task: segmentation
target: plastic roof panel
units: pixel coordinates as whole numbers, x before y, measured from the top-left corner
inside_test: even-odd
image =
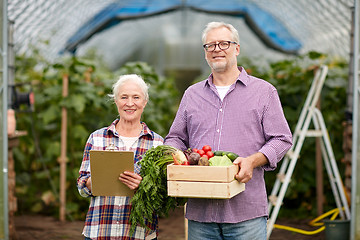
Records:
[[[354,4],[354,0],[278,0],[274,1],[264,0],[231,0],[227,1],[207,0],[152,0],[134,0],[130,2],[123,0],[25,0],[8,0],[8,16],[14,27],[14,49],[19,53],[28,53],[31,45],[36,46],[50,60],[58,58],[70,39],[77,34],[86,24],[94,20],[96,16],[105,17],[98,15],[108,7],[117,5],[117,13],[106,13],[106,20],[101,24],[107,24],[108,28],[103,25],[90,24],[89,28],[95,34],[85,35],[84,42],[78,42],[76,54],[83,53],[89,48],[97,48],[104,53],[109,62],[122,62],[130,56],[131,60],[136,60],[134,56],[144,56],[160,53],[166,57],[174,53],[174,59],[182,59],[183,52],[187,52],[189,56],[196,52],[201,54],[201,32],[208,21],[225,21],[232,24],[239,30],[241,46],[241,53],[253,58],[272,59],[277,56],[286,56],[275,50],[279,44],[286,52],[300,44],[298,52],[303,53],[313,50],[326,53],[330,55],[348,58],[350,53],[351,9]],[[235,11],[234,16],[226,15],[222,11]],[[281,35],[282,29],[286,29],[289,39]],[[168,60],[162,60],[160,64],[164,65]],[[118,16],[118,9],[122,9],[122,13]],[[290,46],[290,39],[296,40]],[[161,15],[154,14],[158,12],[165,12]],[[149,16],[142,19],[141,14]],[[186,46],[193,50],[189,53]],[[49,44],[41,44],[46,40]],[[269,24],[273,21],[278,24]],[[98,28],[104,28],[100,32]],[[275,46],[269,46],[270,42]]]
[[[289,53],[295,53],[302,47],[300,40],[295,38],[291,34],[283,24],[282,22],[277,19],[269,13],[261,8],[255,4],[251,2],[242,2],[241,4],[237,3],[239,1],[227,1],[223,4],[221,6],[217,5],[210,1],[198,1],[197,6],[194,4],[191,5],[198,10],[202,10],[209,13],[215,13],[233,16],[244,17],[246,21],[249,26],[259,37],[264,43],[270,47],[282,52]]]
[[[263,10],[253,3],[243,1],[229,0],[220,4],[215,1],[194,0],[189,2],[176,0],[160,1],[147,1],[143,0],[133,1],[130,0],[126,1],[121,1],[121,4],[117,3],[111,3],[81,27],[68,41],[65,49],[74,53],[78,45],[88,40],[91,36],[125,20],[130,20],[134,18],[139,18],[164,13],[175,10],[183,10],[187,8],[211,14],[221,14],[245,18],[250,27],[266,45],[277,50],[288,53],[296,53],[301,47],[301,43],[291,35],[284,25],[270,14]]]
[[[145,0],[130,1],[124,1],[111,3],[102,10],[83,25],[67,42],[65,49],[71,52],[75,52],[77,45],[88,40],[91,36],[125,20],[130,20],[136,18],[147,17],[156,14],[167,12],[179,7],[181,3],[181,0],[161,1],[156,1],[155,3],[149,4],[149,1]]]

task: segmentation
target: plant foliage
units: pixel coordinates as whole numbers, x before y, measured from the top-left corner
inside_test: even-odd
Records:
[[[77,193],[76,180],[82,159],[83,151],[86,141],[91,132],[99,128],[109,125],[118,115],[115,105],[108,95],[112,90],[112,85],[118,78],[120,74],[135,73],[141,75],[150,86],[149,94],[150,100],[143,114],[143,119],[151,129],[163,136],[167,133],[174,116],[179,96],[173,80],[159,77],[151,66],[145,63],[128,63],[114,73],[110,71],[94,60],[84,59],[73,57],[65,59],[60,63],[49,63],[36,53],[31,56],[17,56],[16,63],[16,83],[30,83],[35,94],[35,107],[33,112],[17,112],[17,130],[27,130],[28,136],[21,137],[19,147],[14,150],[16,160],[18,209],[19,213],[28,212],[50,214],[57,215],[59,205],[59,180],[60,172],[58,159],[61,151],[61,129],[62,107],[67,109],[67,161],[66,204],[68,218],[83,218],[89,203]],[[69,80],[68,96],[63,98],[62,93],[63,79],[66,75]]]
[[[292,131],[294,131],[303,106],[315,74],[320,65],[324,64],[328,66],[329,70],[322,91],[320,101],[320,109],[323,115],[339,170],[342,176],[344,172],[344,166],[341,161],[344,156],[342,147],[343,135],[343,122],[347,120],[345,117],[346,105],[346,93],[348,81],[348,66],[344,59],[329,59],[326,55],[315,52],[309,52],[309,53],[290,60],[285,60],[271,63],[269,68],[259,68],[251,61],[247,59],[243,60],[248,72],[253,75],[266,80],[273,84],[277,89],[283,106],[284,112]],[[288,189],[284,201],[280,215],[303,216],[316,215],[316,168],[315,157],[316,153],[315,142],[315,138],[305,138],[305,140]],[[336,207],[333,194],[328,179],[327,171],[324,171],[324,189],[325,197],[324,208],[328,210]],[[275,181],[277,171],[266,173],[266,179],[268,192],[270,192]],[[310,129],[315,128],[311,124]]]
[[[21,137],[19,146],[14,149],[18,206],[18,213],[37,213],[57,215],[59,206],[59,180],[60,172],[58,160],[61,148],[61,119],[62,107],[67,108],[67,180],[66,185],[68,218],[84,219],[89,203],[77,193],[76,182],[85,143],[90,133],[98,128],[109,125],[118,115],[116,108],[108,96],[114,83],[121,74],[134,73],[141,75],[151,86],[149,92],[150,100],[143,114],[143,120],[153,130],[163,136],[167,134],[177,109],[179,101],[179,94],[172,79],[160,77],[149,64],[138,62],[127,63],[117,71],[111,72],[98,61],[96,56],[85,58],[70,57],[55,63],[49,63],[35,49],[31,56],[20,55],[16,57],[16,83],[26,83],[24,90],[30,85],[35,94],[35,107],[33,112],[16,111],[17,129],[27,131],[27,136]],[[321,108],[340,170],[343,174],[341,160],[343,156],[342,146],[343,122],[345,118],[348,65],[344,60],[329,59],[326,55],[314,52],[288,60],[273,62],[267,67],[256,66],[256,61],[242,58],[240,63],[249,73],[272,83],[278,90],[289,125],[293,131],[296,124],[316,69],[321,64],[328,64],[329,71],[321,97]],[[315,150],[314,139],[306,138],[280,214],[296,216],[315,214],[316,199]],[[326,208],[335,208],[332,192],[327,180],[326,172],[324,172]],[[68,97],[62,97],[62,86],[64,75],[69,77]],[[276,172],[270,172],[266,174],[267,190],[271,191]]]

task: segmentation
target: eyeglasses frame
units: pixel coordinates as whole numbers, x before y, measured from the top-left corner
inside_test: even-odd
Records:
[[[211,44],[204,44],[203,47],[204,48],[206,52],[211,52],[215,51],[216,47],[217,45],[220,50],[226,50],[230,48],[231,43],[236,44],[238,43],[234,41],[220,41],[220,42]],[[229,44],[229,45],[226,49],[222,49],[220,46],[221,43],[223,43],[224,42],[228,42]],[[214,50],[211,51],[207,50],[207,46],[209,45],[214,45],[214,47],[215,45]]]

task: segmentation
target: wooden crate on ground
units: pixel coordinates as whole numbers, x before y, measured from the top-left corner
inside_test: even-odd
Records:
[[[240,183],[234,178],[239,169],[238,165],[226,166],[188,166],[171,164],[167,166],[167,180],[168,195],[174,197],[183,197],[206,198],[225,199],[229,199],[245,190],[245,183]]]

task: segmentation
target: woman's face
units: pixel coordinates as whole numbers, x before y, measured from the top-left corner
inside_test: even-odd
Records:
[[[143,92],[139,86],[135,83],[128,81],[123,84],[119,89],[118,95],[116,96],[115,101],[121,120],[124,120],[130,122],[139,122],[144,109],[147,103]]]

